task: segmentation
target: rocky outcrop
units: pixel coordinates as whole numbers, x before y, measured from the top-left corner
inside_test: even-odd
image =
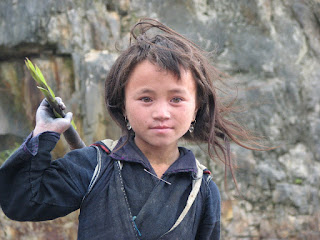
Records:
[[[105,111],[103,98],[104,80],[109,69],[118,54],[114,47],[117,42],[122,49],[128,41],[128,28],[142,16],[154,17],[191,39],[207,50],[214,50],[216,67],[230,75],[228,83],[235,88],[230,90],[231,97],[237,95],[243,109],[236,117],[254,131],[266,137],[268,142],[277,148],[264,152],[254,152],[234,146],[233,156],[238,165],[237,176],[239,188],[239,194],[229,176],[227,192],[224,186],[224,170],[222,164],[210,162],[203,152],[193,146],[198,157],[211,167],[214,179],[220,187],[223,200],[222,230],[224,239],[320,239],[319,189],[320,185],[320,4],[318,0],[197,0],[179,1],[135,0],[105,1],[101,0],[65,1],[39,0],[17,1],[0,1],[0,127],[1,151],[9,149],[17,143],[21,143],[33,127],[35,111],[42,98],[24,65],[24,57],[28,57],[40,67],[51,86],[65,101],[69,110],[73,112],[80,133],[87,144],[102,138],[116,138],[120,132]],[[0,239],[20,239],[10,234],[22,227],[25,239],[44,239],[42,234],[50,230],[39,223],[33,224],[26,223],[16,224],[3,217],[0,221]],[[63,219],[47,225],[66,233],[53,239],[74,239],[66,232],[75,230],[72,221],[66,231]],[[56,147],[55,156],[61,154],[68,149],[63,141]],[[37,238],[27,231],[32,232],[35,228],[44,230],[37,230]]]

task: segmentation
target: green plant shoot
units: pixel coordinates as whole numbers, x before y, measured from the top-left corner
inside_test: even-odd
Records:
[[[27,58],[26,57],[25,63],[33,78],[37,83],[38,84],[37,88],[43,93],[46,99],[49,103],[53,110],[55,117],[60,118],[64,117],[65,115],[61,109],[59,107],[58,103],[55,98],[55,94],[47,83],[40,69],[35,65]],[[73,119],[71,123],[76,130],[76,127],[74,122]]]

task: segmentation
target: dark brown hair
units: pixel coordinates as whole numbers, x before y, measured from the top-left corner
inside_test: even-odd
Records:
[[[255,137],[249,134],[247,130],[235,121],[228,120],[228,113],[233,112],[233,107],[230,105],[225,106],[217,96],[215,82],[221,80],[221,73],[211,64],[208,53],[202,50],[195,44],[178,33],[157,21],[153,19],[144,18],[134,25],[130,33],[130,46],[124,51],[123,51],[111,68],[106,80],[105,87],[105,101],[110,115],[127,135],[133,134],[132,130],[127,130],[126,126],[126,122],[123,114],[125,98],[125,87],[132,71],[138,63],[147,60],[163,69],[171,72],[179,78],[181,69],[190,70],[196,82],[197,88],[197,100],[198,110],[193,134],[188,132],[184,135],[185,139],[198,143],[207,143],[209,156],[213,159],[215,155],[225,163],[226,169],[230,168],[233,179],[236,183],[231,162],[230,151],[230,143],[232,141],[241,146],[250,149],[258,149],[248,146],[259,146],[255,141]],[[152,37],[147,34],[151,30],[160,30],[161,33],[153,32]]]

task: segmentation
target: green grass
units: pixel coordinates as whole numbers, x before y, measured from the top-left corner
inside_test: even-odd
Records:
[[[4,163],[5,160],[14,152],[19,148],[20,144],[16,143],[14,144],[14,148],[10,149],[5,149],[7,150],[0,151],[0,164],[1,166],[3,162]]]
[[[303,179],[298,178],[297,177],[294,181],[295,184],[300,185],[303,183]]]

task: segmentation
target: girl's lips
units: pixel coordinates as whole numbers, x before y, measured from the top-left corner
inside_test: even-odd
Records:
[[[151,129],[171,129],[171,127],[165,126],[154,126],[156,127],[151,127]]]
[[[168,133],[168,132],[172,130],[172,128],[167,126],[154,126],[156,127],[152,127],[151,130],[157,133],[162,134]]]

